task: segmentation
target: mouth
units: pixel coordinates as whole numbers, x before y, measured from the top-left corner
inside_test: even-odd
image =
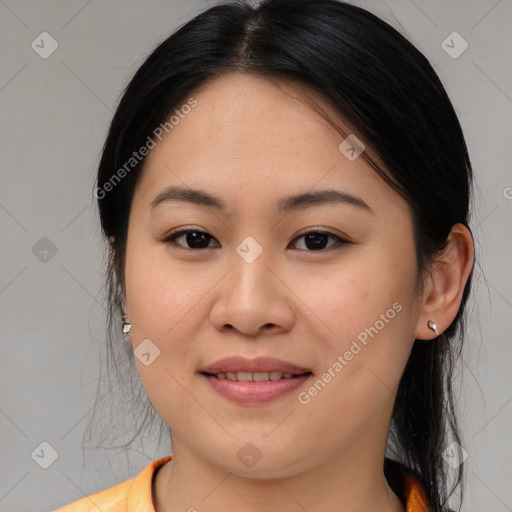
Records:
[[[234,356],[226,357],[198,370],[202,373],[217,376],[217,378],[222,379],[245,381],[253,381],[276,380],[283,378],[293,378],[298,375],[302,375],[306,373],[311,373],[310,369],[306,367],[300,367],[295,364],[272,357],[265,357],[261,356],[254,359],[249,359],[235,354]]]
[[[270,372],[220,372],[216,373],[200,372],[203,378],[211,388],[214,391],[224,398],[241,406],[263,406],[297,391],[301,386],[305,386],[312,377],[313,373],[310,371],[298,374],[288,373],[274,371]]]
[[[312,375],[311,371],[306,372],[296,373],[272,371],[268,372],[245,372],[241,371],[237,372],[226,372],[220,372],[216,373],[200,372],[205,375],[220,380],[226,380],[242,382],[255,382],[276,381],[286,379],[292,379],[308,375]]]
[[[250,359],[237,355],[219,360],[199,370],[201,376],[215,392],[227,399],[240,405],[250,406],[268,403],[289,394],[301,386],[305,385],[312,378],[313,374],[309,368],[300,367],[293,363],[272,357],[261,357]]]

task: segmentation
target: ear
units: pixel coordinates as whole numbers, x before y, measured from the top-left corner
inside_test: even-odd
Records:
[[[114,245],[115,237],[110,235],[109,240],[109,252],[110,264],[115,267],[114,263],[115,251]],[[122,294],[122,302],[124,305],[124,296],[125,294],[123,289]],[[117,277],[117,270],[115,273]]]
[[[129,314],[124,304],[124,298],[123,300],[123,310],[125,315],[123,318],[123,335],[124,339],[128,346],[133,347],[132,335],[130,331],[129,329],[129,331],[125,333],[124,330],[124,322],[131,323],[130,321]]]
[[[465,286],[474,264],[474,245],[471,233],[464,225],[458,223],[453,226],[447,240],[447,245],[441,255],[437,257],[431,273],[426,282],[418,317],[415,334],[415,338],[425,340],[433,339],[449,327],[457,314],[461,303]],[[438,325],[438,334],[434,333],[428,326],[429,319],[433,321]]]
[[[114,253],[115,255],[114,246],[115,237],[111,236],[109,238],[109,244],[110,246],[109,251],[110,261],[113,266],[114,263]],[[129,322],[128,312],[125,303],[124,295],[123,293],[122,300],[122,306],[123,310],[127,317],[125,320]],[[133,346],[132,343],[132,337],[129,333],[124,336],[124,338],[127,344],[131,347]]]

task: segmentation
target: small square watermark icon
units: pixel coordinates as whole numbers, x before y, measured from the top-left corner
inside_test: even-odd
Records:
[[[441,44],[441,46],[446,53],[453,59],[459,58],[467,49],[469,45],[468,42],[457,32],[455,31],[450,34],[447,37]]]
[[[58,42],[47,32],[45,31],[40,34],[32,41],[31,46],[32,48],[41,58],[46,59],[52,55],[56,51],[58,47]]]
[[[149,339],[144,339],[137,347],[134,351],[134,354],[145,366],[149,366],[156,358],[160,356],[160,350],[156,344]]]
[[[32,253],[43,263],[47,263],[57,252],[57,247],[50,239],[46,237],[42,237],[32,248]]]
[[[41,468],[46,469],[52,465],[58,457],[58,453],[47,441],[43,441],[35,448],[31,454],[32,459],[38,464]]]
[[[260,450],[252,443],[248,442],[237,452],[237,456],[240,461],[247,467],[252,467],[262,458],[262,454]]]
[[[339,144],[338,148],[341,153],[350,161],[354,161],[362,154],[365,149],[364,143],[354,134],[351,134]]]
[[[453,469],[457,469],[461,464],[463,464],[468,457],[468,452],[460,445],[456,442],[452,442],[443,452],[442,455],[443,460]]]
[[[263,251],[263,249],[257,241],[253,238],[249,236],[244,239],[239,245],[236,250],[242,259],[248,263],[252,263],[260,256]]]

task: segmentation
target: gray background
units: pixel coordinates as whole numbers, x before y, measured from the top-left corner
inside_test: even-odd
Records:
[[[132,477],[151,460],[167,454],[170,447],[151,444],[128,452],[128,460],[108,452],[95,466],[83,464],[81,441],[87,418],[94,401],[104,329],[104,304],[101,292],[105,265],[92,189],[99,155],[118,96],[146,54],[178,26],[208,6],[205,1],[54,1],[0,0],[0,37],[2,52],[0,75],[1,149],[0,223],[2,246],[0,273],[1,354],[0,361],[0,511],[47,511]],[[357,2],[404,32],[429,58],[444,83],[462,123],[476,175],[476,193],[472,227],[477,241],[477,264],[468,335],[458,394],[468,468],[466,512],[512,511],[512,392],[510,331],[512,326],[511,245],[512,195],[511,142],[512,85],[510,60],[512,7],[511,0],[432,1],[390,0]],[[30,45],[45,30],[58,42],[58,49],[44,60]],[[455,59],[442,48],[442,43],[454,30],[468,42],[469,48]],[[58,458],[45,470],[30,455],[45,441],[58,452]],[[41,253],[40,238],[49,238],[58,252]]]

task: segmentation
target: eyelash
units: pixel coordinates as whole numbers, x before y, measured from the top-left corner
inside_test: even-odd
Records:
[[[195,229],[187,229],[178,231],[172,232],[163,240],[164,243],[176,245],[185,250],[196,252],[214,248],[212,247],[206,247],[197,249],[185,247],[182,245],[175,242],[176,239],[189,233],[193,233],[204,234],[215,240],[213,236],[208,234],[207,232]],[[350,242],[333,233],[314,229],[303,233],[297,236],[291,243],[310,234],[322,234],[338,240],[336,245],[327,248],[315,250],[299,249],[303,251],[314,253],[327,251]]]

